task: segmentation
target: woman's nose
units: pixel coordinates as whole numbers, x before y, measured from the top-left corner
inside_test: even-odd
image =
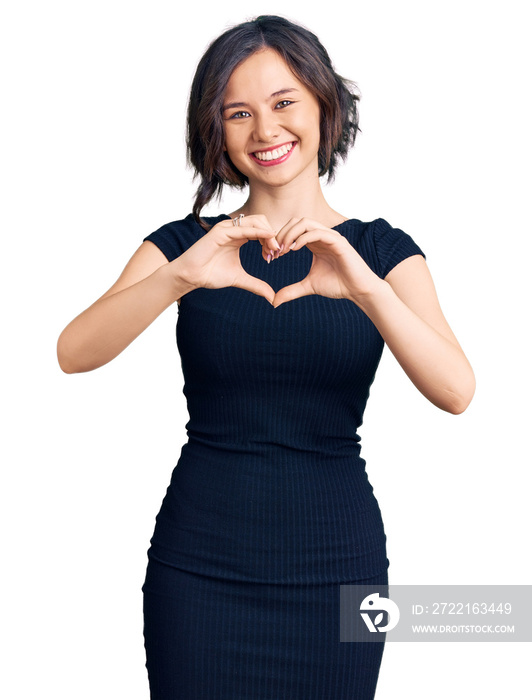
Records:
[[[257,141],[268,143],[278,136],[279,128],[274,114],[270,112],[255,115],[254,126],[254,136]]]

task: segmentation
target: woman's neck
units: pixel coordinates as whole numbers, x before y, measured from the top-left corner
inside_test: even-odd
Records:
[[[265,188],[251,187],[248,198],[244,204],[236,211],[231,214],[231,218],[241,213],[247,215],[265,215],[274,230],[278,231],[292,218],[310,218],[330,228],[339,224],[347,218],[331,208],[325,199],[318,179],[314,187],[310,186],[302,191],[300,187],[292,187],[288,184],[277,188]]]

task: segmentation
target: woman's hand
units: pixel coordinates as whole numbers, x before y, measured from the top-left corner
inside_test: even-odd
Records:
[[[276,294],[273,304],[276,308],[281,304],[303,296],[316,294],[332,298],[346,298],[358,303],[367,294],[372,292],[382,281],[370,268],[345,237],[338,232],[327,228],[313,220],[305,218],[301,219],[292,219],[277,233],[277,241],[282,249],[281,255],[298,250],[305,246],[313,253],[312,264],[308,274],[303,280],[282,289]]]
[[[452,413],[461,413],[471,401],[475,388],[475,381],[471,366],[442,313],[428,268],[422,256],[414,255],[397,264],[383,281],[376,275],[342,235],[309,219],[289,221],[280,231],[276,239],[282,246],[281,256],[306,245],[313,254],[313,260],[308,275],[304,279],[277,292],[273,303],[275,307],[283,303],[305,295],[316,294],[333,298],[348,298],[358,305],[373,323],[392,352],[416,387],[436,406]]]
[[[244,271],[240,263],[239,250],[248,240],[259,239],[268,250],[278,250],[275,235],[264,216],[250,216],[242,219],[238,227],[230,220],[224,220],[215,226],[184,253],[170,263],[152,241],[145,241],[134,254],[115,283],[104,295],[79,315],[64,329],[58,341],[58,360],[63,371],[70,373],[90,371],[107,363],[117,356],[167,308],[187,293],[199,287],[217,288],[236,286],[260,295],[273,302],[275,293],[267,283],[251,276]]]
[[[239,219],[239,225],[235,226],[232,220],[223,220],[216,225],[169,265],[173,266],[176,276],[191,290],[202,287],[213,289],[228,287],[238,287],[264,297],[272,304],[276,293],[266,282],[247,273],[242,267],[239,254],[240,248],[250,240],[259,240],[263,248],[263,258],[267,256],[266,250],[273,255],[281,248],[276,239],[276,233],[272,229],[265,216],[246,216]]]

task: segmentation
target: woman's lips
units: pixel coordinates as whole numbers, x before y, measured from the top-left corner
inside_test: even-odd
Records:
[[[297,142],[289,142],[289,144],[283,144],[279,146],[261,151],[256,152],[264,153],[274,151],[279,149],[285,147],[291,143],[291,147],[289,151],[275,159],[269,160],[262,160],[256,157],[254,153],[249,154],[250,158],[256,163],[264,167],[268,167],[280,164],[286,161],[295,149]]]

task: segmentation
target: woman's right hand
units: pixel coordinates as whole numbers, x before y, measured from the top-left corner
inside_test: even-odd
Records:
[[[266,282],[247,273],[242,267],[239,254],[240,248],[251,240],[259,240],[263,250],[263,258],[267,255],[266,251],[274,253],[280,249],[275,233],[264,215],[243,216],[236,227],[231,219],[225,219],[218,223],[182,254],[169,264],[176,278],[191,291],[200,287],[214,289],[229,287],[238,287],[264,297],[272,304],[275,294],[274,290]]]
[[[264,216],[249,216],[242,219],[238,228],[230,219],[220,222],[175,260],[170,263],[156,245],[149,241],[144,241],[129,261],[119,278],[106,293],[73,320],[63,331],[58,341],[58,360],[63,371],[69,373],[90,371],[111,361],[166,309],[187,293],[199,287],[217,288],[236,286],[260,295],[272,303],[275,295],[273,289],[265,282],[246,273],[240,264],[239,249],[249,240],[258,239],[262,244],[263,257],[267,257],[266,250],[279,250],[275,235]]]

